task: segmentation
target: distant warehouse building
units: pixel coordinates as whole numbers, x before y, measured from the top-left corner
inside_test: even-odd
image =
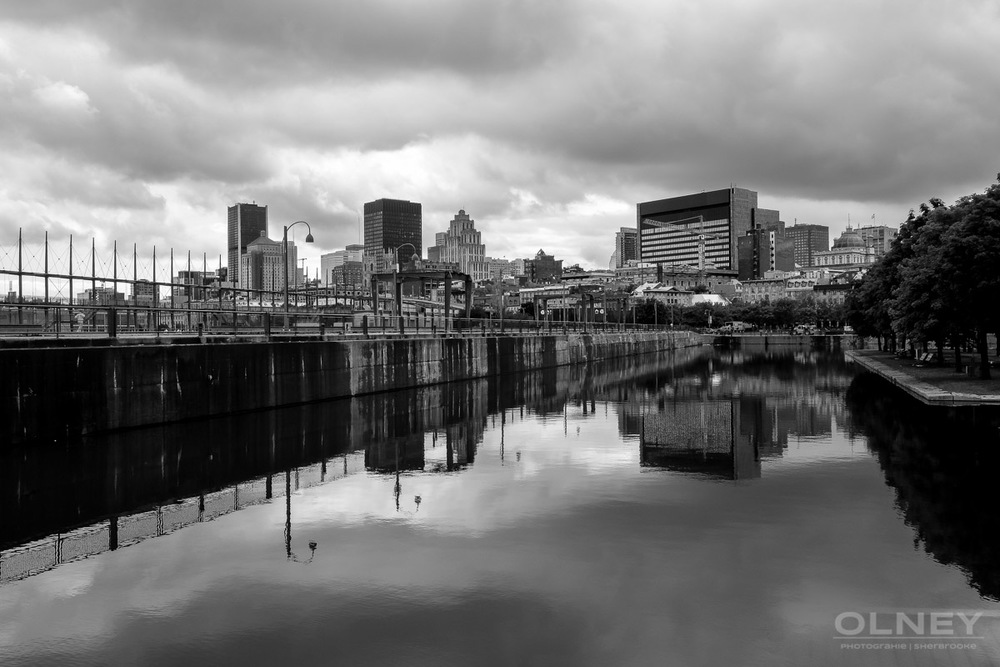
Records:
[[[758,192],[742,188],[731,188],[652,201],[637,204],[638,251],[640,262],[691,266],[701,269],[712,268],[739,271],[738,239],[756,228],[777,228],[779,224],[779,211],[758,208]]]

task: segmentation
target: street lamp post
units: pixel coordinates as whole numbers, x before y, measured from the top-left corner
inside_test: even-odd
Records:
[[[300,220],[283,227],[283,240],[282,244],[283,254],[284,292],[285,328],[289,328],[289,289],[288,285],[289,281],[288,260],[288,230],[298,224],[305,224],[307,227],[307,235],[305,239],[305,243],[313,243],[314,241],[309,223],[303,220]]]
[[[394,275],[393,296],[395,301],[396,291],[396,280],[395,273],[402,273],[402,263],[399,259],[399,250],[404,247],[408,246],[412,248],[415,254],[419,254],[415,245],[408,242],[400,245],[394,248]],[[402,317],[402,306],[401,302],[396,304],[400,318]]]
[[[419,254],[414,244],[408,242],[398,246],[394,249],[394,253],[396,261],[395,263],[398,267],[400,272],[402,272],[402,262],[399,261],[399,257],[398,253],[401,248],[408,246],[412,248],[416,254]]]

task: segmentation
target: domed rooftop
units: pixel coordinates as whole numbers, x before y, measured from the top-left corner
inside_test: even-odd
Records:
[[[858,248],[864,248],[866,245],[862,236],[858,231],[848,228],[839,238],[834,241],[833,248],[835,249]]]

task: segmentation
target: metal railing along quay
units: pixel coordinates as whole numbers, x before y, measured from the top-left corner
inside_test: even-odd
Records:
[[[19,339],[91,339],[98,338],[148,340],[193,338],[217,340],[234,338],[358,338],[468,336],[510,336],[571,333],[668,331],[671,327],[628,323],[519,319],[447,317],[432,313],[393,315],[383,312],[325,311],[321,309],[296,309],[286,313],[282,310],[242,310],[230,307],[218,308],[201,305],[182,309],[120,305],[116,306],[83,304],[69,305],[32,303],[0,306],[0,336],[8,346],[16,345]]]

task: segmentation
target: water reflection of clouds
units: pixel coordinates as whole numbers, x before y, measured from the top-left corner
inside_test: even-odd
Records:
[[[892,606],[983,606],[970,591],[963,596],[960,573],[939,570],[929,586],[929,564],[910,550],[892,559],[871,559],[870,554],[906,542],[908,530],[896,517],[877,469],[860,461],[847,461],[853,479],[845,484],[844,468],[777,477],[760,486],[718,486],[690,478],[623,482],[617,474],[591,478],[583,467],[568,473],[593,491],[572,503],[536,514],[520,513],[517,525],[498,524],[486,532],[424,530],[424,511],[434,498],[435,511],[472,501],[477,509],[541,501],[521,484],[491,484],[489,494],[468,494],[453,482],[473,475],[473,469],[446,475],[413,475],[427,483],[419,515],[402,520],[342,522],[337,514],[311,515],[347,500],[330,489],[369,490],[391,498],[391,482],[372,475],[358,476],[297,494],[294,507],[296,534],[319,541],[316,559],[309,567],[274,567],[280,560],[281,503],[257,508],[258,516],[236,513],[214,523],[222,531],[206,543],[204,533],[186,531],[121,552],[101,562],[100,582],[67,605],[50,608],[44,618],[49,627],[74,627],[66,636],[88,644],[131,635],[137,645],[155,646],[167,637],[184,637],[184,643],[229,641],[235,633],[258,632],[273,639],[298,637],[297,627],[322,627],[325,640],[349,657],[365,637],[397,642],[423,614],[443,619],[451,609],[488,608],[507,600],[509,614],[491,615],[469,630],[492,642],[515,630],[526,643],[552,641],[588,647],[583,664],[640,663],[668,656],[675,663],[746,664],[747,658],[773,654],[802,665],[819,655],[839,656],[827,643],[835,610]],[[515,624],[526,612],[547,628],[548,638]],[[527,481],[528,486],[547,487],[552,480],[542,474]],[[36,602],[54,594],[36,588],[27,598]],[[158,625],[154,633],[142,623],[154,616]],[[122,605],[141,613],[119,615]],[[555,618],[575,619],[568,627]],[[270,524],[272,535],[258,528]],[[156,569],[149,564],[156,549]]]
[[[765,478],[749,484],[706,483],[706,477],[640,470],[638,445],[614,403],[596,402],[596,411],[573,402],[562,412],[489,419],[471,465],[450,472],[401,472],[400,512],[396,510],[395,474],[364,472],[292,494],[292,544],[302,550],[310,539],[319,542],[313,563],[289,563],[283,550],[284,501],[256,506],[88,561],[66,564],[61,570],[4,586],[0,612],[10,622],[0,635],[8,644],[30,640],[38,662],[56,656],[61,642],[72,642],[78,659],[116,657],[124,664],[154,654],[166,663],[201,662],[214,658],[283,664],[314,662],[319,654],[344,662],[510,664],[513,656],[540,656],[567,664],[744,664],[748,663],[839,664],[846,656],[830,639],[836,612],[877,608],[995,608],[965,584],[962,571],[932,562],[912,547],[912,529],[898,519],[893,492],[859,439],[854,444],[837,417],[824,434],[820,419],[803,420],[813,435],[789,434],[783,448],[769,425],[777,454],[761,457]],[[421,433],[423,470],[441,470],[441,442]],[[747,414],[785,417],[744,402]],[[974,662],[997,652],[971,654]]]
[[[622,441],[615,422],[591,419],[587,423],[586,437],[581,437],[574,428],[565,433],[562,419],[546,418],[545,423],[529,415],[522,420],[487,430],[477,452],[476,464],[458,473],[442,474],[410,471],[400,475],[401,503],[411,507],[413,495],[423,498],[418,510],[397,513],[394,493],[395,477],[390,474],[373,474],[353,476],[308,492],[309,501],[295,500],[296,520],[311,521],[334,517],[341,522],[355,524],[372,520],[411,521],[426,529],[477,533],[500,528],[539,514],[561,511],[587,499],[590,494],[600,495],[593,478],[608,474],[630,476],[638,469],[638,453],[634,447]],[[425,460],[440,458],[440,452],[427,457],[425,444]],[[508,487],[517,489],[518,494],[507,493]],[[501,457],[501,437],[503,441],[503,461]]]

